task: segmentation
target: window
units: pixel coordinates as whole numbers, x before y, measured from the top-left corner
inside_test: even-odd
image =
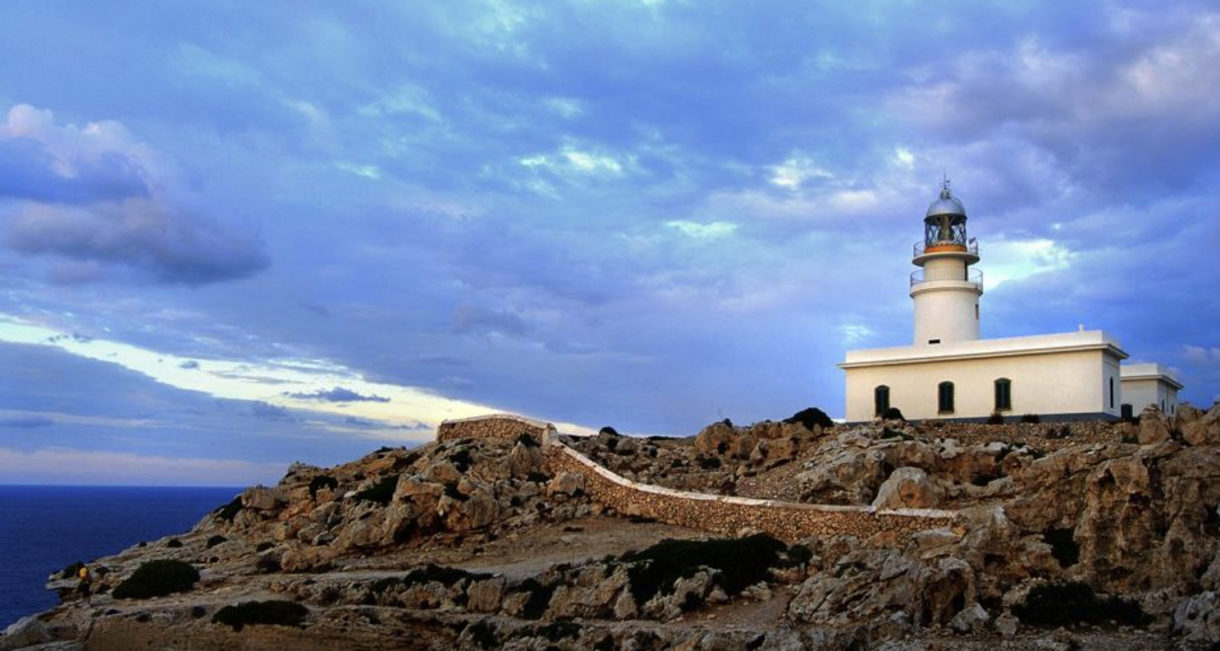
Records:
[[[938,386],[938,412],[943,414],[946,413],[953,413],[954,409],[954,386],[952,382],[941,382]]]
[[[1125,420],[1133,420],[1133,408],[1131,404],[1125,403],[1121,405],[1121,418]]]
[[[874,393],[874,410],[876,416],[882,416],[890,408],[889,387],[885,385],[880,385],[875,388]]]
[[[942,340],[938,339],[932,339],[928,340],[929,345],[936,344],[940,344]]]
[[[995,404],[994,409],[997,411],[1007,411],[1012,409],[1011,398],[1011,381],[1006,378],[1000,378],[995,381],[994,386]]]
[[[1109,408],[1113,409],[1115,401],[1114,382],[1113,377],[1109,377]]]

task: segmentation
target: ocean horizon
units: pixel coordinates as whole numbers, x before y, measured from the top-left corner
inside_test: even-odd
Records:
[[[0,631],[24,616],[51,608],[59,602],[56,595],[44,588],[47,576],[78,561],[89,562],[101,557],[114,554],[138,543],[188,531],[210,511],[232,499],[243,487],[71,485],[36,485],[0,484],[0,578]]]

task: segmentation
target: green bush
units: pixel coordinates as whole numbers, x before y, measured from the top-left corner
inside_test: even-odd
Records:
[[[78,561],[68,566],[61,571],[60,575],[61,579],[70,579],[77,578],[81,569],[85,567],[84,563]]]
[[[173,593],[190,591],[200,577],[199,573],[191,564],[181,561],[164,559],[145,562],[127,579],[113,589],[113,596],[118,599],[134,598],[138,599],[162,596]]]
[[[750,585],[766,579],[770,568],[780,566],[782,562],[780,555],[788,549],[783,543],[766,534],[758,534],[738,539],[682,540],[666,539],[642,551],[625,554],[621,560],[632,564],[628,569],[630,588],[637,604],[644,604],[664,588],[671,588],[674,582],[681,578],[690,577],[702,567],[714,568],[720,571],[717,581],[729,596],[734,596]]]
[[[1013,606],[1013,612],[1023,623],[1050,628],[1079,623],[1098,624],[1114,621],[1123,625],[1139,626],[1148,619],[1137,602],[1111,597],[1104,600],[1098,599],[1090,585],[1078,582],[1040,583],[1032,589],[1023,601]]]
[[[250,601],[224,607],[213,616],[212,622],[231,626],[236,631],[241,631],[246,625],[268,625],[299,626],[309,612],[305,606],[294,601],[271,600],[267,601]]]
[[[165,545],[169,548],[179,548],[183,547],[183,543],[179,540],[175,538],[170,538]]]
[[[355,494],[354,499],[364,501],[372,501],[384,506],[389,504],[392,499],[394,493],[399,479],[399,475],[390,475],[382,478],[372,486]]]
[[[1003,425],[1005,422],[1004,416],[998,412],[992,412],[988,418],[985,424],[994,425]]]
[[[833,420],[823,411],[815,407],[810,407],[799,411],[782,422],[789,424],[799,423],[811,431],[816,425],[825,428],[830,428],[834,426]]]
[[[540,619],[545,612],[555,591],[557,586],[553,584],[543,585],[533,578],[528,578],[519,585],[517,591],[523,591],[529,593],[529,598],[523,607],[521,614],[522,618],[534,620]]]
[[[609,426],[603,426],[599,431],[599,435],[605,435],[610,436],[617,437],[621,436],[613,427]]]
[[[316,500],[316,496],[318,491],[324,488],[333,491],[337,489],[338,483],[334,477],[327,475],[319,475],[311,480],[308,487],[311,500]]]
[[[538,441],[528,432],[523,432],[517,437],[516,442],[526,447],[538,447],[539,445]]]
[[[479,620],[469,624],[464,631],[469,634],[472,640],[482,649],[492,649],[500,646],[495,627],[487,621]]]
[[[219,518],[227,521],[232,522],[237,513],[243,509],[240,494],[231,501],[213,511]]]
[[[882,416],[883,420],[900,420],[905,422],[905,418],[900,410],[895,407],[889,407],[883,412]]]
[[[1045,531],[1043,535],[1044,542],[1050,545],[1052,554],[1062,568],[1066,568],[1076,564],[1079,559],[1079,545],[1074,541],[1073,530],[1068,528],[1050,528]]]
[[[217,545],[227,541],[226,537],[222,535],[213,535],[206,540],[205,549],[209,549]]]

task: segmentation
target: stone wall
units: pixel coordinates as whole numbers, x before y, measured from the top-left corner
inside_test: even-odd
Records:
[[[523,433],[529,433],[537,442],[546,443],[555,433],[555,427],[548,423],[510,414],[492,414],[478,417],[443,421],[437,429],[437,442],[464,438],[513,442]]]
[[[846,533],[885,544],[898,543],[918,531],[952,526],[958,517],[956,512],[926,509],[883,510],[860,506],[814,505],[680,491],[634,482],[613,473],[555,439],[545,446],[547,464],[554,474],[573,473],[584,477],[586,490],[595,501],[622,514],[645,517],[670,524],[689,527],[726,535],[735,535],[744,530],[760,530],[790,543],[811,536],[826,536]]]

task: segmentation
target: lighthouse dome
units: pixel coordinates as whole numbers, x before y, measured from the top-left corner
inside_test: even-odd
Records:
[[[952,195],[946,183],[942,188],[938,198],[930,204],[926,217],[931,217],[943,215],[959,215],[965,217],[966,213],[962,202],[957,198]]]

